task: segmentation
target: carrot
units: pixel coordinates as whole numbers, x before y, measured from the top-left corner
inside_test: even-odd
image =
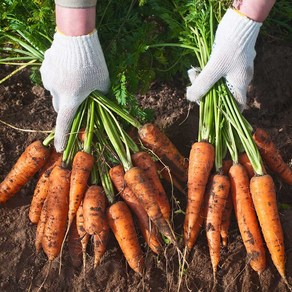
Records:
[[[137,167],[133,167],[125,173],[124,179],[126,183],[136,196],[147,213],[150,219],[157,227],[159,231],[169,239],[172,243],[176,245],[176,240],[174,236],[173,232],[168,222],[164,218],[162,214],[161,210],[156,199],[158,195],[156,190],[153,186],[145,173],[141,168]]]
[[[160,161],[156,161],[156,167],[159,174],[165,181],[172,185],[173,184],[175,188],[183,194],[186,195],[186,190],[185,192],[186,187],[180,182],[170,170],[168,167],[163,165]]]
[[[163,216],[165,220],[170,221],[171,210],[169,200],[158,175],[158,174],[155,162],[149,154],[143,151],[136,153],[132,155],[132,159],[134,166],[136,166],[140,168],[145,172],[154,188],[156,189],[156,194],[159,194],[158,195],[156,199],[161,210]]]
[[[199,216],[205,192],[206,187],[210,173],[214,163],[214,149],[213,145],[207,142],[201,141],[193,144],[190,153],[189,159],[188,182],[188,199],[185,219],[184,224],[184,240],[185,244],[189,251],[192,249],[194,243],[192,239],[193,238],[192,231],[194,227]]]
[[[49,178],[49,194],[47,198],[47,219],[44,230],[44,234],[42,240],[42,246],[44,251],[48,257],[49,261],[53,261],[60,253],[61,247],[65,234],[67,224],[67,220],[69,205],[70,171],[60,166],[55,166],[52,171]]]
[[[225,159],[223,160],[222,161],[222,169],[223,173],[227,175],[231,166],[232,166],[233,162],[231,159]]]
[[[223,246],[227,247],[228,237],[228,232],[231,221],[231,216],[233,208],[232,198],[231,193],[229,193],[225,206],[223,210],[221,223],[220,232]]]
[[[161,241],[159,234],[155,225],[151,226],[151,223],[147,214],[145,210],[141,204],[138,199],[129,187],[125,185],[124,177],[125,173],[124,169],[123,169],[122,165],[118,165],[113,167],[109,170],[109,174],[112,181],[115,187],[120,195],[136,216],[138,220],[139,227],[145,240],[147,244],[154,253],[159,254],[162,248]]]
[[[98,234],[93,235],[94,245],[94,268],[95,268],[99,265],[104,254],[105,253],[108,240],[109,236],[110,229],[108,224],[106,220],[105,223],[101,232]]]
[[[70,228],[70,230],[68,236],[68,249],[71,260],[72,263],[74,267],[78,267],[82,264],[83,252],[83,251],[80,239],[77,228],[76,222],[76,218],[74,218],[73,222]]]
[[[42,144],[42,142],[37,140],[29,145],[20,156],[15,164],[0,185],[0,204],[4,204],[9,199],[17,193],[36,173],[46,162],[48,158],[50,153],[50,149]]]
[[[250,184],[250,189],[252,196],[253,201],[255,208],[266,244],[271,255],[272,260],[282,278],[287,282],[285,274],[285,254],[283,232],[279,216],[277,207],[276,194],[275,188],[273,180],[271,176],[267,174],[260,176],[255,176],[251,179]]]
[[[83,210],[84,224],[84,228],[87,233],[91,235],[98,234],[103,230],[103,226],[106,224],[105,221],[106,197],[103,188],[97,185],[91,185],[87,190],[84,197],[83,202]]]
[[[279,151],[276,146],[267,132],[260,128],[257,128],[254,133],[253,136],[255,142],[259,149],[263,159],[266,164],[270,170],[277,174],[284,182],[290,185],[292,185],[292,169],[290,169],[288,165],[284,162],[282,157]]]
[[[114,234],[125,257],[130,267],[136,272],[142,275],[144,267],[144,260],[141,248],[138,239],[133,220],[130,211],[125,203],[120,200],[109,207],[107,211],[107,217],[109,225]]]
[[[248,174],[244,166],[240,164],[235,164],[230,168],[229,175],[231,183],[231,190],[233,202],[235,213],[237,219],[238,225],[248,256],[250,260],[249,262],[252,269],[260,274],[266,267],[266,258],[263,240],[261,234],[260,228],[254,207],[252,199],[249,188],[249,179]]]
[[[55,164],[56,165],[61,165],[62,159],[60,156],[59,159],[55,162],[56,163],[45,170],[42,174],[39,178],[39,179],[34,190],[33,198],[32,199],[29,210],[29,218],[31,222],[35,224],[39,221],[43,205],[48,193],[49,185],[49,177],[52,170]]]
[[[229,179],[226,175],[220,174],[215,174],[210,177],[210,190],[208,196],[209,197],[208,201],[206,217],[206,231],[211,260],[213,271],[214,277],[216,273],[220,259],[220,236],[222,217],[223,210],[225,206],[228,196],[230,187],[230,183]]]
[[[88,179],[94,163],[94,156],[86,152],[82,151],[79,151],[75,154],[72,165],[72,170],[70,180],[69,206],[68,219],[68,226],[70,226],[75,216],[79,206],[84,196],[87,186]]]
[[[60,158],[62,156],[61,153],[56,152],[55,148],[54,147],[51,151],[51,152],[46,162],[43,167],[39,170],[39,176],[41,176],[45,171],[53,166]]]
[[[36,234],[35,243],[36,252],[38,253],[41,251],[42,245],[42,240],[44,232],[44,230],[47,218],[47,199],[45,199],[44,203],[41,210],[40,218],[37,224]]]
[[[152,150],[161,160],[165,164],[166,164],[181,182],[187,182],[187,173],[188,165],[186,160],[181,154],[176,147],[170,140],[155,124],[147,123],[140,127],[138,131],[139,136],[144,145]]]
[[[255,174],[251,163],[246,152],[242,152],[242,154],[241,152],[238,159],[240,164],[244,166],[248,174],[248,177],[251,179],[254,175]]]

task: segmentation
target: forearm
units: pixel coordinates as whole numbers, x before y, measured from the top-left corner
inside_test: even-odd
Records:
[[[269,13],[276,1],[277,0],[234,0],[233,5],[234,9],[235,8],[245,15],[251,19],[256,21],[258,22],[262,22],[266,19],[269,14]]]

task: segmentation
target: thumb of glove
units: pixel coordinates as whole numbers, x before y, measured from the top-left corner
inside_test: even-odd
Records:
[[[193,68],[188,71],[189,77],[192,83],[192,85],[188,87],[187,86],[186,94],[186,98],[190,101],[199,103],[201,99],[210,89],[223,75],[222,71],[220,70],[214,70],[214,66],[216,65],[212,58],[211,58],[205,67],[201,72],[202,73],[198,74],[198,70],[197,68]]]

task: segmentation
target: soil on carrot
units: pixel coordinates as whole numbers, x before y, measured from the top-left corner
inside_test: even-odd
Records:
[[[89,243],[85,273],[82,272],[82,267],[74,268],[66,246],[63,253],[62,268],[59,275],[59,260],[54,262],[48,277],[41,291],[177,291],[178,277],[181,264],[179,255],[172,246],[167,247],[164,254],[155,257],[146,247],[140,234],[141,244],[145,253],[146,270],[143,278],[136,274],[129,268],[112,234],[103,261],[97,268],[93,269],[93,244]],[[268,42],[264,42],[258,45],[254,79],[249,89],[248,96],[249,108],[243,113],[254,127],[261,126],[271,134],[285,161],[292,167],[292,46]],[[16,195],[8,201],[6,205],[0,207],[0,266],[0,291],[37,291],[47,275],[49,264],[43,252],[36,254],[34,246],[36,226],[29,223],[28,211],[37,176]],[[30,81],[28,71],[24,71],[0,86],[0,120],[15,127],[0,123],[0,181],[4,178],[26,146],[35,139],[44,138],[47,134],[40,132],[52,129],[56,116],[52,107],[49,93],[39,86],[34,86]],[[228,247],[222,248],[221,261],[215,286],[213,280],[212,269],[204,230],[201,232],[193,251],[190,255],[181,286],[181,291],[222,291],[289,291],[273,265],[268,254],[268,267],[260,276],[252,270],[233,215],[230,229]],[[197,139],[198,105],[189,105],[184,96],[186,84],[178,81],[170,84],[157,82],[147,94],[138,97],[142,106],[152,109],[155,114],[155,121],[167,134],[187,158],[191,145]],[[286,262],[287,279],[292,285],[292,187],[281,182],[277,177],[273,175],[277,191],[280,214],[285,236]],[[174,209],[173,218],[175,231],[179,240],[182,234],[183,214],[186,202],[185,196],[164,182]],[[5,76],[12,68],[2,68],[0,75]]]

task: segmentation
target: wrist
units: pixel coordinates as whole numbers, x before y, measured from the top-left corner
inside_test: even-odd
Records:
[[[257,22],[263,22],[267,17],[276,1],[274,0],[256,0],[258,1],[250,0],[234,0],[233,5],[234,8],[247,17]]]
[[[96,7],[80,8],[69,8],[56,5],[56,24],[59,31],[67,36],[78,36],[85,35],[89,34],[94,31],[96,25],[95,20],[96,22]]]

